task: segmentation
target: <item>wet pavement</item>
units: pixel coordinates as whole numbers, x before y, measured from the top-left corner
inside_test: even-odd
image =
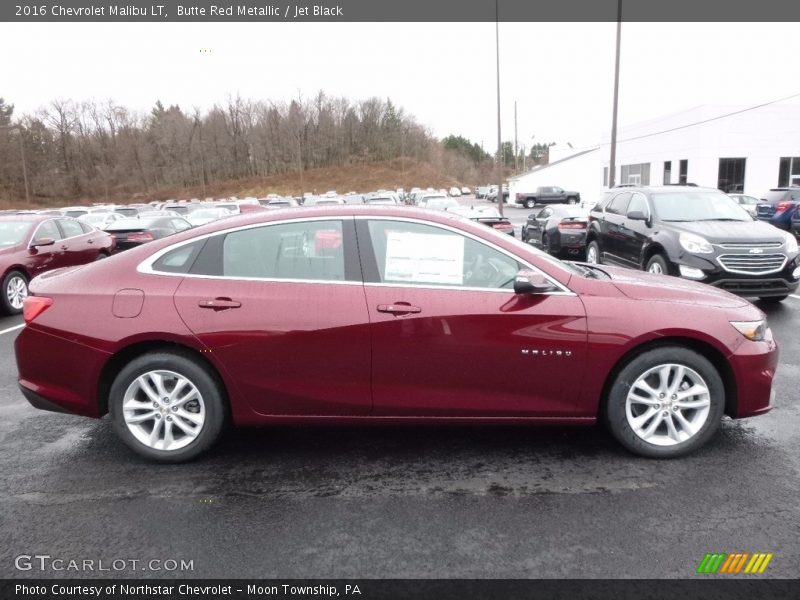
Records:
[[[619,447],[602,428],[444,427],[271,428],[230,431],[208,455],[190,464],[161,467],[138,458],[117,440],[107,418],[99,421],[38,411],[28,405],[16,388],[13,343],[17,330],[0,336],[0,577],[61,576],[323,578],[441,577],[504,578],[569,577],[691,577],[706,552],[774,552],[767,576],[796,577],[800,563],[800,354],[800,298],[789,298],[780,306],[764,306],[781,349],[775,409],[767,415],[743,421],[726,420],[712,442],[691,457],[667,462],[634,458]],[[124,569],[117,572],[17,571],[14,557],[39,554],[68,560],[192,561],[192,571]],[[21,322],[19,317],[0,319],[0,331]]]

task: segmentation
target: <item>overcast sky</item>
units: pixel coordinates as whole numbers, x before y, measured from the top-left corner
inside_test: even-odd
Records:
[[[353,24],[309,23],[17,24],[1,23],[0,28],[0,95],[16,105],[18,112],[33,112],[55,98],[78,100],[111,98],[132,109],[147,110],[157,101],[205,109],[235,93],[251,99],[287,100],[300,94],[310,98],[319,90],[356,99],[374,96],[389,97],[437,135],[461,134],[491,149],[496,147],[495,23],[371,23]],[[620,123],[632,123],[703,104],[746,105],[757,104],[800,92],[795,53],[788,41],[796,38],[797,23],[651,24],[625,23],[622,32]],[[518,100],[518,142],[530,145],[531,135],[538,141],[570,141],[577,147],[593,144],[611,124],[615,23],[500,23],[501,86],[504,139],[513,139],[513,103]]]

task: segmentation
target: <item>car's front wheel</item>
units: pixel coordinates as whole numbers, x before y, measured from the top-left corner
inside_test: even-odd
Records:
[[[535,201],[532,199],[526,199],[524,204],[525,208],[530,209],[534,208],[535,204]]]
[[[125,443],[137,453],[147,458],[162,462],[180,462],[193,459],[209,448],[217,439],[226,420],[226,406],[220,386],[207,368],[193,358],[182,353],[164,352],[152,352],[136,358],[120,371],[111,387],[109,399],[109,410],[115,429]]]
[[[22,312],[24,300],[28,295],[28,281],[24,274],[15,270],[11,270],[4,278],[2,284],[2,302],[5,313],[10,314],[18,314]]]
[[[708,359],[692,350],[677,346],[665,346],[641,353],[622,369],[613,381],[607,398],[606,417],[611,433],[621,444],[633,453],[652,458],[673,458],[692,452],[706,443],[717,429],[724,411],[725,389],[720,375]]]
[[[659,254],[654,254],[648,261],[646,265],[646,269],[649,273],[666,275],[669,274],[669,270],[667,261],[663,255]]]

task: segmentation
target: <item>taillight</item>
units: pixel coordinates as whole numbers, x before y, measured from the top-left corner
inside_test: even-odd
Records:
[[[565,230],[584,229],[587,227],[587,223],[584,221],[563,221],[559,223],[558,228],[560,230]]]
[[[26,324],[30,323],[44,311],[53,304],[53,300],[51,298],[36,296],[27,296],[23,302],[23,316]]]
[[[777,204],[776,208],[776,212],[779,211],[784,211],[789,209],[792,207],[792,203],[787,201],[782,201]]]
[[[155,240],[152,234],[148,232],[134,232],[127,235],[127,241],[138,242],[147,242]]]

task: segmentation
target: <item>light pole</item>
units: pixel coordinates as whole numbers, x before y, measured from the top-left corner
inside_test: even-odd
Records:
[[[616,40],[615,74],[614,79],[613,109],[612,120],[611,142],[608,185],[609,189],[614,187],[615,182],[616,154],[617,123],[618,101],[619,75],[620,52],[622,12],[622,0],[618,0],[618,12]]]
[[[495,0],[496,14],[496,67],[497,89],[497,141],[498,145],[497,158],[497,178],[498,182],[497,197],[498,209],[501,216],[504,214],[503,193],[502,187],[503,177],[503,150],[501,138],[501,116],[500,83],[499,37],[499,0]]]
[[[19,136],[19,143],[22,167],[25,192],[26,204],[30,203],[29,185],[28,180],[23,136],[22,129],[19,125],[8,125],[6,126],[0,126],[0,129],[10,130],[14,129],[18,130]]]

